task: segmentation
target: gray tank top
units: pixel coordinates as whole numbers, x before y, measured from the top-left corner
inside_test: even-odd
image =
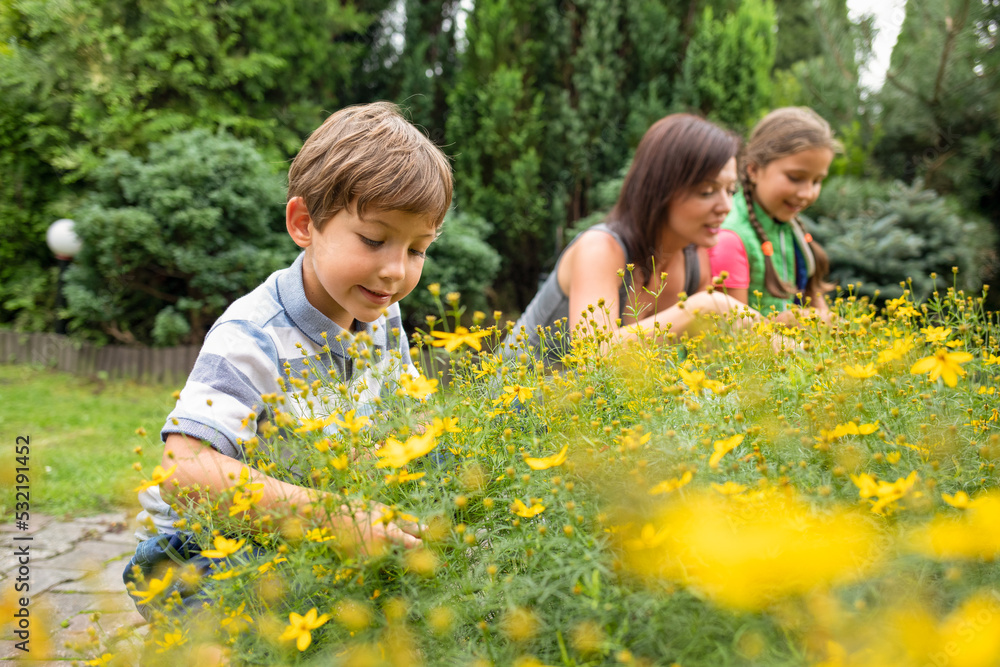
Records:
[[[504,343],[505,354],[512,356],[516,351],[515,338],[521,335],[522,326],[527,344],[541,358],[557,359],[570,350],[568,324],[569,310],[569,299],[558,284],[558,269],[565,252],[584,234],[581,233],[564,249],[554,267]],[[685,273],[685,292],[693,295],[700,283],[700,268],[695,244],[684,247]],[[603,222],[591,227],[586,231],[600,231],[611,235],[622,248],[624,255],[629,257],[623,238]],[[619,303],[627,307],[631,285],[630,277],[627,273],[619,293]],[[539,330],[551,326],[551,332],[546,333],[545,346],[543,350]]]

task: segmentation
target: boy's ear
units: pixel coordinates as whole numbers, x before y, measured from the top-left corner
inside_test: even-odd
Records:
[[[307,207],[302,197],[298,196],[290,198],[286,205],[286,228],[293,241],[301,248],[306,248],[310,245],[315,228]]]

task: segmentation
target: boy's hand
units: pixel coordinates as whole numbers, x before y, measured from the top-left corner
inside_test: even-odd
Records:
[[[421,544],[419,537],[425,527],[398,514],[383,504],[375,502],[366,503],[356,502],[340,506],[341,515],[330,517],[339,535],[342,535],[341,544],[348,552],[364,556],[376,555],[384,549],[387,543],[400,544],[406,548],[413,548]]]

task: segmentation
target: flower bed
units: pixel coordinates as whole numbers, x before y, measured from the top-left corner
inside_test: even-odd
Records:
[[[639,664],[991,665],[1000,660],[1000,505],[995,464],[1000,455],[998,324],[977,298],[943,288],[924,305],[897,298],[880,314],[865,300],[845,295],[834,304],[841,317],[830,327],[804,314],[798,329],[759,323],[751,333],[718,321],[682,343],[665,334],[606,352],[602,340],[579,340],[558,370],[546,369],[524,353],[506,361],[487,351],[503,332],[477,312],[471,330],[460,328],[457,294],[415,344],[438,359],[381,405],[385,415],[371,423],[349,410],[353,388],[329,384],[322,372],[286,379],[312,407],[311,417],[298,418],[274,396],[274,426],[249,445],[251,464],[273,476],[392,508],[385,520],[420,522],[425,528],[419,548],[383,547],[362,555],[348,533],[331,531],[304,515],[251,517],[256,490],[247,478],[236,480],[229,500],[215,507],[192,496],[181,509],[183,524],[219,560],[213,574],[201,579],[179,566],[143,583],[136,593],[163,609],[145,639],[151,664],[372,665],[556,665]],[[182,616],[163,576],[201,588],[207,603]]]

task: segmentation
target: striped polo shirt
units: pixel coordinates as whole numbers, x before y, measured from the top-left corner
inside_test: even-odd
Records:
[[[345,331],[309,303],[304,292],[302,274],[303,252],[289,268],[276,271],[259,287],[232,303],[210,329],[186,383],[160,434],[163,440],[171,433],[182,433],[206,442],[223,455],[244,461],[242,442],[255,437],[260,422],[268,418],[262,398],[265,394],[285,395],[284,409],[300,417],[319,417],[354,409],[358,415],[373,415],[376,410],[375,399],[395,390],[400,373],[415,375],[398,305],[393,303],[379,319],[370,323],[355,321],[352,332]],[[173,523],[178,518],[154,486],[138,494],[144,510],[138,517],[141,527],[151,519],[160,533],[174,533]],[[309,383],[316,379],[318,369],[326,382],[313,402],[320,414],[310,414],[311,409],[290,395],[297,390],[287,382],[279,385],[279,377],[299,377],[310,368]],[[341,382],[348,388],[347,392],[336,391]],[[357,358],[365,358],[365,364],[358,364]]]

